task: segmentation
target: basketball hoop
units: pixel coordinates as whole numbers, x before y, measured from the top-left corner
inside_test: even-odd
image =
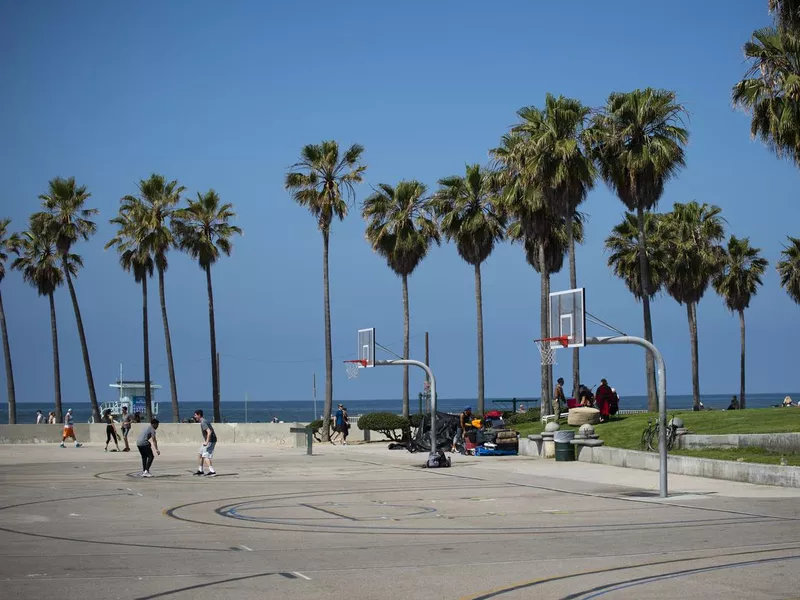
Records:
[[[347,375],[349,379],[357,379],[361,368],[367,368],[367,360],[357,359],[355,360],[348,360],[344,361],[346,367]]]
[[[569,341],[569,336],[559,336],[561,337],[544,338],[535,341],[540,352],[542,365],[552,365],[556,364],[556,353],[557,347],[552,343],[555,342],[559,343],[564,348],[568,347]]]

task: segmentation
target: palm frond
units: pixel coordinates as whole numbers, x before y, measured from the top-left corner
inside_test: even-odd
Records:
[[[796,303],[800,304],[800,238],[796,238],[788,236],[788,243],[781,252],[781,259],[777,264],[777,269],[780,279],[781,285],[787,293]]]
[[[202,269],[208,268],[219,259],[221,253],[229,257],[233,247],[231,239],[234,235],[242,235],[242,229],[228,222],[236,217],[232,203],[223,203],[215,190],[211,189],[204,194],[198,193],[197,200],[189,200],[188,207],[175,211],[172,221],[172,229],[179,247],[196,260]]]

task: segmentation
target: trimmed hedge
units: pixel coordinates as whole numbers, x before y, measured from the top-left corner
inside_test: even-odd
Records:
[[[410,436],[410,431],[411,423],[409,419],[389,412],[377,412],[362,415],[358,421],[358,429],[374,431],[380,433],[394,441],[400,441],[405,437]],[[399,437],[396,432],[398,430],[402,432]]]
[[[541,419],[541,412],[539,408],[534,408],[521,413],[515,413],[510,415],[504,419],[506,423],[512,425],[524,423],[537,422]]]

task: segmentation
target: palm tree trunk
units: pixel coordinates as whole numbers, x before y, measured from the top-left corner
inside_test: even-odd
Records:
[[[4,355],[7,387],[7,397],[9,413],[9,424],[16,424],[16,412],[15,389],[13,374],[12,361],[10,351],[7,328],[1,294],[0,295],[0,329],[2,332],[2,339]]]
[[[166,348],[171,394],[173,418],[173,423],[180,423],[179,407],[172,349],[170,332],[167,313],[165,295],[164,272],[163,268],[158,268],[159,293],[162,317]]]
[[[218,423],[222,422],[220,408],[220,400],[219,377],[217,358],[214,306],[213,299],[213,292],[211,274],[211,268],[209,264],[205,267],[207,282],[208,303],[209,315],[209,325],[211,354],[212,374],[212,392],[214,421]]]
[[[100,416],[92,370],[89,355],[88,346],[86,340],[85,333],[76,293],[74,287],[70,273],[65,261],[63,267],[64,274],[65,274],[74,310],[81,347],[90,400],[92,408],[93,419],[95,423],[100,423]]]
[[[475,288],[476,300],[477,322],[477,340],[478,362],[478,378],[477,401],[477,411],[479,415],[483,415],[485,406],[484,389],[484,355],[483,332],[482,297],[482,288],[480,262],[475,265]]]
[[[653,339],[650,305],[650,299],[648,293],[650,286],[650,280],[648,264],[646,254],[645,225],[644,208],[640,205],[637,209],[638,239],[639,251],[640,281],[642,293],[643,316],[644,322],[644,336],[646,340],[652,343]],[[654,359],[649,351],[645,353],[646,365],[646,376],[648,396],[648,410],[654,412],[658,410],[658,402],[656,394],[655,369]]]
[[[540,299],[540,337],[543,338],[549,337],[548,328],[548,305],[549,301],[547,289],[547,281],[549,277],[547,270],[547,266],[545,254],[545,248],[543,243],[538,243],[538,256],[540,267],[541,284]],[[549,369],[547,365],[541,364],[541,397],[540,406],[541,414],[546,415],[550,414],[551,405],[550,401],[549,376]]]
[[[692,376],[693,410],[699,410],[700,406],[699,379],[698,335],[696,317],[696,304],[690,301],[687,305],[687,311],[689,326],[691,350]]]
[[[323,275],[324,309],[325,361],[326,374],[325,391],[325,399],[323,416],[322,437],[323,442],[330,441],[330,425],[332,406],[333,389],[331,333],[328,256],[329,252],[329,232],[326,228],[322,233],[323,237]]]
[[[152,398],[150,372],[149,351],[149,338],[147,296],[147,275],[142,276],[142,298],[143,336],[143,358],[144,372],[145,394],[146,419],[148,423],[153,419],[152,408]]]
[[[405,359],[409,359],[409,349],[410,327],[408,290],[407,275],[403,274],[402,279],[403,302],[404,318],[404,344],[403,355]],[[404,366],[403,381],[403,387],[402,408],[404,417],[409,417],[409,373],[408,366]]]
[[[577,289],[576,259],[575,261],[575,244],[573,232],[573,216],[571,211],[567,218],[567,228],[569,253],[570,289]],[[572,352],[573,397],[578,398],[578,388],[580,384],[580,363],[579,348],[575,347]],[[578,326],[575,323],[573,327]]]
[[[553,364],[547,364],[547,385],[546,396],[549,405],[552,398],[552,394],[554,389],[554,368]],[[548,272],[545,281],[545,298],[548,300],[545,309],[545,318],[547,323],[549,324],[550,318],[550,314],[549,297],[551,289],[551,277]]]
[[[58,339],[55,304],[54,299],[54,293],[48,293],[50,306],[51,328],[51,333],[53,352],[54,396],[56,417],[58,422],[61,423],[63,419],[61,393],[60,369],[58,343]]]
[[[740,328],[741,356],[740,354],[740,400],[739,405],[741,409],[746,408],[745,386],[746,374],[746,363],[745,359],[746,351],[746,342],[744,310],[739,310]]]

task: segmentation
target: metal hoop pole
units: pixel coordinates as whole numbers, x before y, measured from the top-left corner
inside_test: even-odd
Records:
[[[422,368],[428,376],[430,382],[431,404],[431,454],[437,453],[436,426],[436,405],[437,401],[436,390],[436,382],[432,371],[429,366],[423,362],[411,359],[397,359],[395,360],[387,360],[375,361],[375,366],[382,366],[401,365],[416,366]]]
[[[631,336],[615,336],[611,337],[588,337],[584,340],[586,345],[621,344],[634,344],[642,346],[652,354],[655,360],[657,369],[657,390],[659,410],[659,415],[658,419],[659,429],[658,433],[659,437],[660,489],[660,497],[664,498],[668,497],[667,464],[667,443],[666,394],[666,384],[665,363],[659,350],[650,342],[642,338]]]

